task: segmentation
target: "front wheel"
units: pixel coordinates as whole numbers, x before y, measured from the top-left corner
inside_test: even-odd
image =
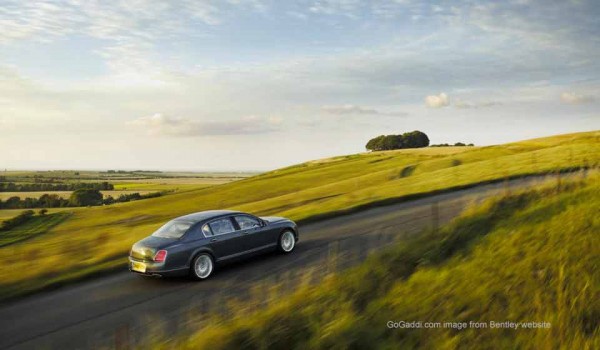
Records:
[[[280,235],[279,242],[279,250],[284,253],[289,253],[294,249],[296,240],[293,232],[286,230]]]
[[[193,260],[190,273],[191,277],[197,280],[201,280],[206,279],[211,275],[214,269],[214,263],[212,258],[209,254],[204,253],[200,254]]]

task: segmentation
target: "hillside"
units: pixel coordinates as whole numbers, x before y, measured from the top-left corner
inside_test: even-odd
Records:
[[[371,257],[364,263],[340,275],[331,275],[317,287],[302,286],[293,293],[285,292],[271,295],[266,308],[264,299],[231,304],[231,313],[226,317],[213,316],[200,322],[196,332],[168,342],[169,347],[196,349],[326,349],[333,348],[438,349],[481,348],[534,349],[596,349],[600,347],[600,275],[597,270],[600,260],[600,219],[596,213],[600,203],[600,184],[597,173],[586,182],[553,183],[541,188],[494,199],[477,208],[472,209],[436,234],[419,237]],[[409,329],[399,325],[420,321],[422,327]],[[163,347],[162,339],[149,337],[154,346]],[[505,322],[514,322],[516,329]]]
[[[123,266],[125,255],[132,243],[144,237],[171,218],[192,212],[218,208],[231,208],[250,212],[260,215],[281,215],[297,220],[307,220],[373,205],[491,181],[500,181],[506,178],[594,166],[599,163],[600,145],[600,132],[590,132],[555,136],[502,145],[485,147],[429,148],[369,153],[344,156],[309,162],[226,184],[141,201],[101,207],[75,209],[67,219],[43,235],[0,249],[0,257],[12,264],[0,267],[0,299],[80,277],[117,266]]]

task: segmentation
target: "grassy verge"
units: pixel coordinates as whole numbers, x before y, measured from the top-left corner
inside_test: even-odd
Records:
[[[487,147],[434,148],[378,152],[338,157],[305,163],[234,182],[142,201],[74,210],[72,216],[40,237],[0,249],[0,259],[11,262],[10,266],[0,266],[0,299],[5,298],[5,291],[30,292],[45,284],[50,275],[67,282],[71,271],[80,270],[90,274],[102,271],[106,263],[120,255],[124,256],[134,242],[146,236],[168,220],[187,213],[209,209],[224,208],[236,209],[262,215],[280,215],[302,222],[412,198],[509,178],[593,166],[599,163],[600,145],[600,132],[586,132]],[[31,255],[37,257],[32,265]]]
[[[154,341],[156,348],[169,347],[203,349],[239,349],[420,348],[448,349],[489,347],[535,349],[542,348],[591,349],[600,347],[600,274],[597,269],[600,259],[600,220],[596,212],[600,204],[600,187],[597,175],[586,183],[574,182],[511,195],[493,200],[471,210],[436,234],[425,235],[370,258],[363,264],[344,273],[328,277],[317,287],[304,286],[293,293],[270,300],[267,308],[257,308],[258,301],[235,304],[227,317],[213,316],[203,322],[203,327],[193,334],[164,342]],[[546,322],[550,328],[544,328],[490,329],[491,322]],[[388,321],[440,322],[439,328],[388,328]],[[469,322],[485,323],[488,328],[474,328]]]

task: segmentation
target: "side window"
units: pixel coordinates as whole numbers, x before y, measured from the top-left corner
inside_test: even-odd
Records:
[[[216,220],[208,224],[210,228],[210,229],[214,235],[219,235],[229,233],[235,231],[235,230],[231,221],[229,218],[226,218],[222,219]]]
[[[235,216],[235,219],[239,226],[241,230],[244,230],[253,228],[258,227],[260,226],[260,222],[255,218],[247,216],[243,215],[245,216]]]
[[[208,224],[204,224],[201,230],[205,237],[208,237],[213,235],[210,228]]]

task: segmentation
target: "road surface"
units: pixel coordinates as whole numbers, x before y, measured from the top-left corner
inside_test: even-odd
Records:
[[[371,250],[383,246],[392,240],[418,233],[436,223],[442,225],[457,215],[470,203],[505,190],[507,183],[497,183],[453,192],[388,206],[375,208],[306,225],[300,227],[300,240],[294,252],[288,255],[272,254],[248,260],[219,269],[208,281],[196,282],[185,279],[149,279],[127,272],[124,263],[124,271],[108,276],[78,283],[49,292],[37,294],[0,307],[0,348],[21,349],[34,349],[53,348],[68,349],[108,347],[124,347],[138,344],[150,330],[154,330],[157,324],[163,324],[162,331],[182,328],[184,322],[206,309],[217,310],[224,300],[251,294],[254,286],[271,281],[296,279],[308,269],[313,268],[317,275],[329,269],[333,250],[340,256],[346,254],[354,257],[350,262],[358,262]],[[539,177],[509,181],[510,189],[522,188],[540,180]]]

